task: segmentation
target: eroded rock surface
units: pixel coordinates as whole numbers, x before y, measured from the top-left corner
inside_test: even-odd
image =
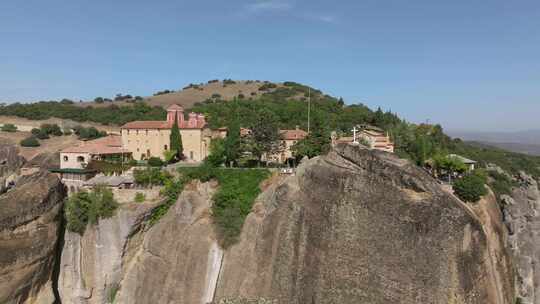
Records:
[[[120,205],[112,218],[100,219],[96,225],[88,225],[83,235],[72,232],[66,231],[60,265],[60,274],[58,282],[58,291],[63,304],[107,303],[116,296],[117,291],[124,276],[124,267],[130,260],[128,249],[132,246],[137,247],[140,232],[155,203],[128,203]]]
[[[40,172],[32,175],[21,177],[14,188],[0,196],[0,303],[53,303],[55,299],[52,286],[52,277],[61,220],[61,210],[65,192],[64,187],[56,176],[45,172]]]
[[[296,177],[288,179],[271,193],[265,193],[260,199],[257,212],[250,215],[246,224],[241,242],[226,253],[215,299],[242,297],[275,299],[283,303],[511,303],[513,295],[511,282],[498,281],[494,276],[496,261],[492,261],[485,232],[476,214],[456,199],[442,190],[434,180],[415,166],[386,154],[359,149],[351,146],[341,146],[327,156],[311,160],[300,169]]]
[[[325,156],[306,161],[298,170],[296,175],[272,184],[258,198],[244,225],[239,243],[223,251],[218,247],[211,219],[211,199],[217,185],[213,183],[193,183],[187,186],[176,203],[156,225],[140,229],[137,221],[128,220],[124,226],[121,212],[111,219],[108,227],[101,222],[81,238],[75,235],[66,236],[62,265],[63,303],[102,303],[111,290],[115,291],[115,303],[173,303],[204,304],[229,299],[268,299],[282,304],[355,303],[419,303],[510,304],[513,300],[513,286],[510,263],[504,247],[506,236],[499,211],[492,195],[472,207],[463,203],[445,191],[427,174],[412,164],[388,154],[344,145]]]
[[[0,194],[4,193],[8,188],[8,187],[13,186],[19,172],[20,167],[24,164],[25,160],[22,156],[19,155],[18,147],[8,144],[0,143]]]
[[[514,189],[512,195],[502,197],[506,205],[504,210],[506,223],[510,232],[509,243],[513,253],[517,275],[516,281],[517,293],[522,299],[524,304],[540,304],[540,267],[540,193],[537,181],[527,175],[522,173],[519,177],[519,186]]]

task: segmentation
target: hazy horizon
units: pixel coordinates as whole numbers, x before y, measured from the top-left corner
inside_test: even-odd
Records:
[[[118,93],[146,96],[163,89],[178,89],[188,84],[227,78],[245,80],[294,81],[309,85],[351,103],[361,102],[373,108],[391,110],[409,121],[439,123],[449,130],[486,131],[540,130],[540,59],[540,2],[528,0],[512,3],[500,0],[478,3],[462,0],[449,2],[419,1],[340,1],[338,5],[327,1],[263,0],[203,1],[184,3],[168,0],[150,2],[144,1],[21,1],[8,0],[0,2],[0,102],[33,101],[68,98],[88,100],[98,96],[111,97]]]

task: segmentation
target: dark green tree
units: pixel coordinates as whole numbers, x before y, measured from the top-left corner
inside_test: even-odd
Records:
[[[260,160],[264,154],[271,154],[279,150],[281,137],[279,131],[278,121],[274,113],[266,109],[258,111],[256,120],[252,127],[252,138],[254,142],[252,153]]]
[[[326,153],[330,147],[330,132],[324,121],[323,115],[319,113],[315,113],[313,116],[310,133],[306,138],[297,142],[292,148],[294,154],[297,159],[300,159],[306,156],[310,158],[319,155]]]
[[[228,128],[227,136],[224,142],[224,152],[226,161],[226,165],[230,165],[237,162],[240,155],[240,126],[239,121],[236,119],[231,122]]]
[[[182,159],[183,157],[183,147],[181,135],[179,129],[177,117],[176,113],[170,136],[170,149],[176,151],[177,158]]]

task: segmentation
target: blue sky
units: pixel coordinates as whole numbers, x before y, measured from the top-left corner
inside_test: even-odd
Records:
[[[468,0],[368,0],[325,1],[315,0],[144,1],[134,0],[48,0],[1,0],[0,5],[0,100],[5,102],[68,98],[83,99],[125,93],[145,96],[162,89],[178,89],[191,82],[201,82],[216,78],[255,79],[278,81],[290,80],[308,84],[336,96],[342,96],[348,103],[361,102],[373,107],[379,106],[397,112],[408,120],[438,122],[450,129],[499,130],[540,129],[540,2],[536,0],[505,1],[501,0],[472,1]]]

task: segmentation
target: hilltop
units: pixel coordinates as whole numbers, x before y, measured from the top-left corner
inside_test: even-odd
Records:
[[[256,80],[237,80],[225,79],[223,80],[211,80],[205,83],[194,84],[190,84],[178,90],[164,90],[155,92],[152,96],[143,97],[119,94],[114,98],[101,98],[105,100],[104,102],[89,101],[76,104],[82,107],[92,106],[95,107],[105,107],[112,104],[119,106],[123,106],[132,104],[137,101],[143,101],[152,106],[159,106],[165,108],[173,104],[181,105],[186,108],[191,108],[196,104],[208,100],[233,100],[234,98],[249,99],[255,99],[261,97],[263,94],[273,92],[287,87],[291,87],[292,82],[278,83]],[[100,96],[95,98],[100,100]]]

